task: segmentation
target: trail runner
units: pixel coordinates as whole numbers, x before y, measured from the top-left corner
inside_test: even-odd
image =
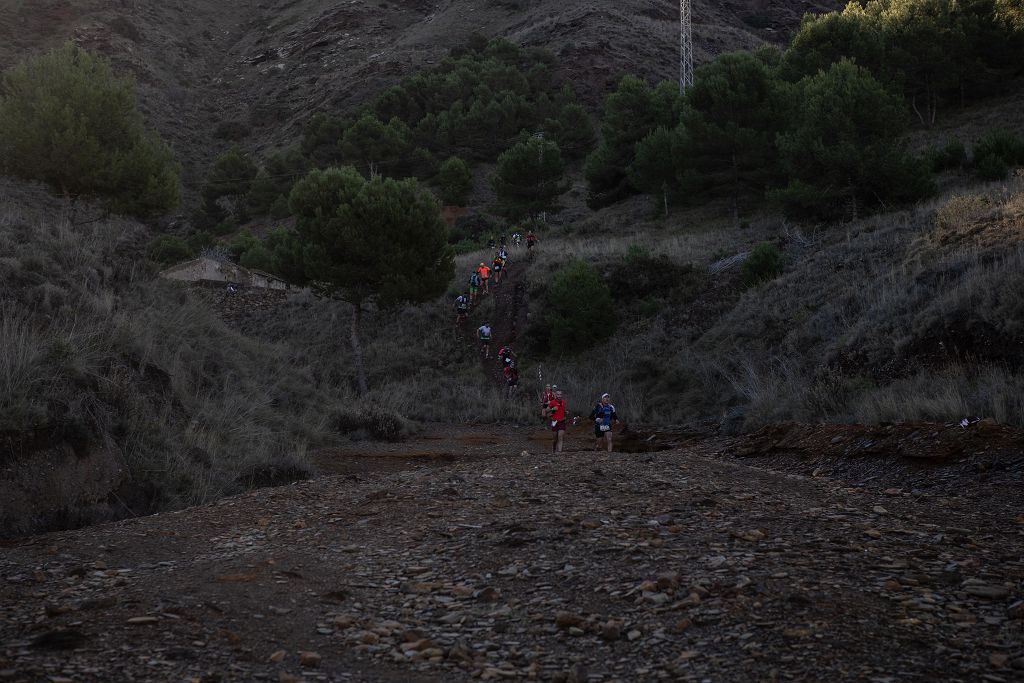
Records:
[[[555,395],[551,384],[546,384],[542,393],[540,404],[540,415],[542,419],[547,419],[547,409],[551,401],[554,399]]]
[[[492,268],[494,279],[496,285],[500,284],[502,277],[504,262],[500,256],[496,256],[493,261]]]
[[[557,390],[554,397],[549,403],[546,410],[546,414],[550,421],[553,437],[552,449],[554,453],[561,453],[563,450],[567,416],[566,407],[566,403],[562,390]]]
[[[483,293],[486,295],[489,291],[489,282],[491,275],[491,268],[486,265],[485,263],[481,262],[477,271],[478,272],[482,282]]]
[[[619,421],[615,407],[610,401],[610,395],[605,392],[592,411],[590,416],[595,424],[595,450],[605,449],[611,453],[613,449],[613,441],[612,426]]]
[[[526,240],[528,251],[528,253],[532,253],[532,248],[537,244],[538,239],[535,233],[531,229],[526,236]]]
[[[457,297],[455,301],[456,323],[456,328],[461,329],[464,325],[468,317],[470,304],[470,298],[464,293]]]
[[[478,334],[481,347],[481,353],[483,353],[485,358],[489,358],[492,330],[490,324],[485,323],[478,328]]]
[[[514,361],[505,366],[503,373],[507,384],[508,392],[508,397],[511,398],[517,389],[519,382],[519,372]]]
[[[474,271],[471,275],[469,281],[469,296],[471,305],[479,296],[482,285],[482,281],[478,272]]]

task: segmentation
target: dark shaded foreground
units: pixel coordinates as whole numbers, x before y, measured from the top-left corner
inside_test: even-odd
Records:
[[[510,438],[464,438],[466,451],[499,452],[498,457],[349,473],[226,499],[215,505],[79,531],[42,536],[4,548],[0,557],[0,680],[149,681],[352,680],[356,681],[543,680],[571,681],[706,680],[1010,681],[1024,679],[1024,528],[1019,480],[1007,477],[935,493],[768,471],[721,459],[721,443],[647,454],[544,453],[543,435],[523,431]]]

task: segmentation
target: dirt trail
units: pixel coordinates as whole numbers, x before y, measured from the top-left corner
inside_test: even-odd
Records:
[[[497,383],[503,383],[502,367],[496,360],[496,354],[503,346],[511,345],[517,353],[521,350],[515,345],[527,327],[529,302],[527,275],[531,262],[528,258],[525,247],[510,248],[509,259],[500,284],[496,285],[492,282],[488,298],[493,299],[494,310],[492,314],[483,317],[477,312],[471,313],[469,328],[474,329],[471,339],[474,346],[474,350],[478,350],[475,333],[476,328],[484,322],[489,322],[492,327],[491,359],[480,358],[483,372]]]

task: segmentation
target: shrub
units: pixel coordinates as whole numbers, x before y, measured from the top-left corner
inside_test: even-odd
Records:
[[[197,252],[195,248],[186,241],[174,236],[164,235],[153,240],[147,248],[147,257],[163,266],[169,266],[192,258]]]
[[[617,303],[630,303],[634,301],[652,297],[663,298],[668,297],[673,291],[681,288],[694,289],[700,280],[700,275],[692,266],[676,264],[665,255],[653,256],[634,245],[628,251],[626,257],[612,268],[607,278],[612,296]]]
[[[988,132],[976,145],[973,152],[974,156],[975,171],[979,178],[986,180],[1000,180],[1005,178],[1009,171],[1010,167],[1020,164],[1024,164],[1024,139],[1009,131],[1000,129]]]
[[[238,221],[234,216],[227,216],[225,219],[213,225],[212,232],[214,235],[222,237],[233,233],[238,230],[239,226]]]
[[[1001,157],[1009,163],[1024,163],[1024,139],[1012,132],[1004,129],[998,129],[989,132],[978,142],[974,149],[974,158],[983,158],[990,155]]]
[[[950,140],[941,148],[931,150],[927,156],[930,166],[933,172],[957,169],[961,168],[967,160],[967,154],[965,146],[959,139],[954,138]]]
[[[755,247],[748,258],[744,262],[742,268],[742,279],[745,286],[753,287],[775,278],[782,273],[784,266],[784,257],[778,247],[771,243],[762,243]]]
[[[339,431],[345,433],[351,433],[357,436],[362,432],[376,439],[393,442],[404,441],[414,433],[414,426],[407,418],[374,403],[354,410],[340,412],[335,415],[335,428]]]
[[[228,250],[236,260],[241,258],[243,254],[260,245],[260,241],[253,233],[246,229],[236,236],[228,245]]]
[[[198,254],[204,250],[212,246],[215,242],[214,237],[211,233],[204,231],[195,231],[186,238],[186,242],[193,253]]]
[[[449,234],[450,243],[472,243],[478,246],[485,237],[497,234],[503,229],[496,221],[482,214],[475,214],[458,218]]]
[[[215,138],[235,142],[240,141],[247,137],[252,132],[247,124],[236,120],[226,120],[220,122],[216,127],[213,134]]]
[[[98,196],[114,211],[145,217],[160,214],[174,208],[179,200],[179,170],[170,148],[146,130],[130,80],[116,77],[105,60],[69,44],[8,70],[0,82],[0,171],[24,178],[43,182],[67,196]]]
[[[993,155],[989,155],[983,157],[975,162],[975,173],[979,179],[990,181],[996,181],[1005,179],[1009,172],[1009,164],[1004,158]]]
[[[276,220],[283,220],[291,215],[287,197],[283,195],[279,195],[275,201],[271,205],[269,209],[269,217]]]
[[[575,261],[559,271],[547,293],[544,320],[547,331],[548,346],[555,355],[575,355],[587,350],[599,342],[608,338],[614,333],[616,325],[615,309],[610,290],[593,267],[582,261]]]
[[[936,227],[943,232],[958,232],[973,222],[990,214],[993,209],[991,200],[983,195],[953,196],[941,207],[937,210],[935,220]]]
[[[245,251],[241,256],[239,262],[244,268],[270,272],[274,271],[274,257],[271,251],[264,245],[258,244]]]
[[[260,170],[253,160],[235,145],[226,152],[217,158],[212,166],[202,190],[203,210],[212,219],[218,221],[230,217],[245,222],[244,199],[252,189]]]

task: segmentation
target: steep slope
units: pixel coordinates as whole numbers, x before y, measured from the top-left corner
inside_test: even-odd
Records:
[[[564,74],[593,105],[622,73],[637,72],[654,79],[674,79],[677,68],[677,5],[667,0],[601,0],[585,3],[566,3],[553,0],[463,0],[336,3],[328,0],[229,0],[181,0],[165,3],[87,0],[44,0],[18,3],[0,12],[0,68],[6,68],[29,53],[69,40],[109,56],[119,69],[132,73],[139,80],[141,100],[150,119],[174,145],[186,167],[186,185],[225,142],[212,144],[219,125],[222,136],[240,135],[251,148],[292,141],[312,111],[357,105],[383,86],[434,63],[473,34],[505,36],[522,45],[549,48],[561,57]],[[701,63],[722,52],[784,39],[805,11],[821,11],[841,5],[834,0],[770,3],[763,0],[735,0],[722,3],[696,3],[695,12],[696,59]]]

